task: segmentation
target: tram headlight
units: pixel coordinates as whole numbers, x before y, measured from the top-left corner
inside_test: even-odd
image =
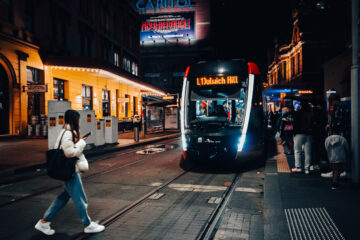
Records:
[[[236,151],[240,152],[242,151],[245,143],[246,135],[241,135],[241,137],[239,139],[237,148],[239,149]]]

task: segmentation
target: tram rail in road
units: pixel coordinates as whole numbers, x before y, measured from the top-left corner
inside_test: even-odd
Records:
[[[214,236],[215,232],[215,228],[224,212],[228,203],[231,198],[232,194],[235,190],[235,186],[240,178],[241,173],[237,173],[234,177],[229,187],[225,191],[222,196],[220,202],[214,210],[206,223],[202,228],[197,236],[196,240],[207,240]],[[132,203],[126,207],[119,210],[107,217],[100,221],[99,223],[107,227],[114,223],[124,215],[135,208],[143,203],[152,195],[158,193],[162,189],[168,186],[173,182],[188,173],[190,171],[184,171],[161,185],[155,189],[149,192]],[[83,233],[80,233],[71,240],[82,240],[89,239],[95,235]]]
[[[22,197],[17,198],[13,198],[13,199],[7,202],[0,204],[0,208],[16,203],[20,201],[28,199],[48,192],[54,190],[63,186],[63,184],[59,184],[52,187],[48,187],[42,188],[35,192]],[[119,164],[119,166],[112,166],[111,169],[107,169],[102,171],[87,175],[88,176],[83,177],[83,179],[89,179],[93,177],[109,173],[120,169],[123,168],[134,165],[140,162],[142,162],[150,158],[151,155],[147,155],[147,157],[139,159],[139,160],[125,164]],[[137,148],[134,150],[123,153],[116,154],[118,155],[116,156],[127,155],[125,154],[135,153],[140,150]],[[34,176],[34,178],[42,176],[46,175],[45,174],[45,173],[42,175],[38,175]],[[170,144],[176,141],[173,140],[168,143],[164,143],[166,144]],[[25,179],[28,180],[29,178]]]

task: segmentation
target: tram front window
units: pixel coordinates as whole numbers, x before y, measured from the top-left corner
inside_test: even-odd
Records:
[[[234,87],[232,88],[213,88],[209,89],[199,88],[192,89],[190,92],[190,98],[187,117],[188,119],[188,126],[191,128],[212,128],[217,122],[220,127],[238,127],[242,126],[245,114],[246,90],[245,86],[241,88]]]

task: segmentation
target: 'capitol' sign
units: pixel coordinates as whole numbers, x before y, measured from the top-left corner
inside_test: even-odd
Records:
[[[192,0],[138,0],[136,4],[137,9],[142,11],[159,9],[163,8],[167,9],[168,8],[172,8],[176,7],[183,8],[187,7],[191,8],[195,6],[194,5],[192,2]]]

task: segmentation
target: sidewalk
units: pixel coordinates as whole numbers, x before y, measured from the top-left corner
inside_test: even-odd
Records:
[[[278,144],[274,142],[272,146],[278,150],[277,154],[267,160],[265,171],[265,189],[264,196],[265,218],[264,235],[266,240],[299,239],[360,239],[359,223],[360,209],[359,205],[360,201],[360,195],[359,186],[354,185],[350,180],[342,180],[340,189],[335,190],[331,190],[330,185],[331,179],[322,178],[319,172],[314,172],[307,175],[300,173],[290,173],[290,169],[294,166],[294,155],[285,155],[282,145]]]
[[[18,137],[9,136],[0,138],[0,176],[11,174],[28,168],[43,167],[46,161],[45,153],[48,149],[48,144],[47,139],[29,139]],[[154,142],[173,137],[179,136],[179,130],[168,130],[164,132],[157,132],[146,134],[144,139],[141,132],[140,135],[140,140],[138,143],[134,141],[134,134],[131,130],[124,133],[119,133],[118,138],[118,144],[108,144],[90,149],[85,151],[86,156],[89,157],[107,153]]]

